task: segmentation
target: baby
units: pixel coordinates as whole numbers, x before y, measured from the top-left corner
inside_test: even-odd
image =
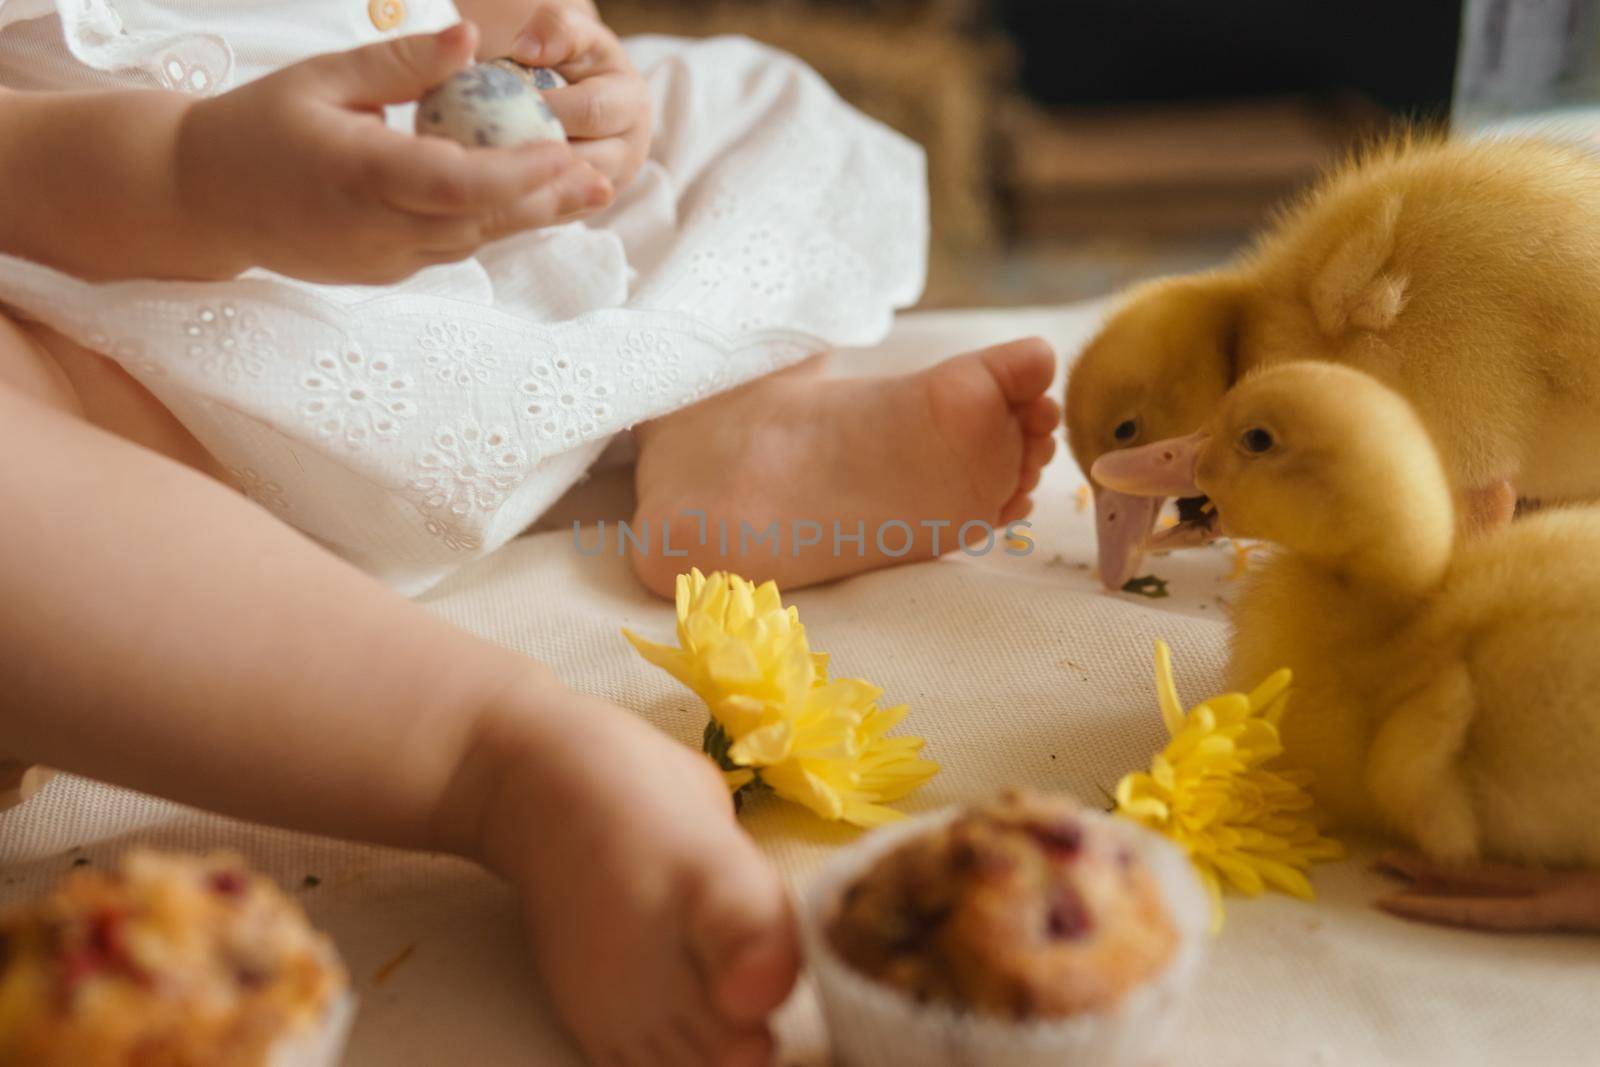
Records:
[[[909,551],[797,544],[779,553],[676,539],[687,557],[636,546],[636,572],[658,594],[692,564],[800,586],[957,547],[948,530],[1021,518],[1051,449],[1053,355],[1038,340],[1002,344],[902,378],[825,379],[808,356],[877,340],[921,287],[925,205],[916,148],[849,109],[798,63],[742,40],[618,42],[586,0],[212,0],[0,0],[0,455],[0,677],[5,753],[262,822],[477,858],[519,889],[545,983],[583,1051],[602,1064],[764,1063],[772,1051],[765,1021],[796,977],[796,951],[781,883],[733,820],[725,787],[707,760],[614,706],[567,688],[549,669],[452,628],[405,599],[522,531],[618,439],[636,448],[637,528],[694,510],[735,529],[803,519],[871,530],[900,519],[915,535]],[[472,149],[410,133],[410,103],[471,61],[505,55],[560,71],[570,86],[546,94],[571,143]]]

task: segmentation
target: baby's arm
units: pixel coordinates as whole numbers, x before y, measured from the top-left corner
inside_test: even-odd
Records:
[[[85,277],[137,276],[211,278],[228,276],[239,271],[238,250],[229,248],[182,213],[174,167],[180,130],[189,102],[179,94],[156,92],[28,93],[0,91],[0,205],[0,250],[46,263]]]
[[[782,886],[733,819],[726,787],[708,759],[621,709],[564,688],[550,671],[460,631],[388,591],[216,481],[51,407],[5,382],[7,368],[42,354],[0,314],[0,455],[0,498],[8,502],[0,538],[0,746],[7,753],[253,820],[402,846],[455,852],[483,861],[518,888],[545,988],[590,1057],[603,1064],[693,1063],[768,1063],[771,1049],[761,1019],[785,998],[796,967],[791,929]]]
[[[391,593],[220,483],[0,387],[0,440],[25,443],[28,462],[0,464],[0,493],[16,503],[0,531],[0,729],[5,753],[249,819],[414,848],[448,849],[478,856],[482,805],[507,755],[535,749],[550,717],[585,704],[543,667],[459,631]],[[0,317],[0,369],[23,336]]]
[[[0,93],[0,226],[0,249],[88,277],[225,278],[255,265],[314,281],[379,283],[398,280],[427,265],[464,258],[491,239],[583,214],[610,200],[609,183],[563,145],[543,144],[511,149],[467,149],[441,138],[420,138],[390,130],[381,121],[382,105],[412,100],[469,61],[476,43],[475,29],[465,24],[434,35],[412,37],[312,59],[217,97],[198,101],[163,92]]]

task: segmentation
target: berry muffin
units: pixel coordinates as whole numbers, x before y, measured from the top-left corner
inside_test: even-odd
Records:
[[[219,855],[202,859],[135,851],[126,856],[116,872],[80,869],[48,896],[0,916],[0,1066],[61,1067],[270,1067],[279,1063],[333,1064],[348,1009],[347,976],[329,940],[311,927],[301,910],[268,880],[248,872],[236,857]]]
[[[961,814],[938,831],[910,841],[881,859],[848,889],[827,933],[839,954],[858,971],[923,1001],[937,1000],[965,1010],[1020,1019],[1059,1017],[1106,1009],[1164,967],[1178,939],[1153,875],[1118,836],[1083,819],[1075,803],[1012,793],[994,804]]]
[[[1171,1032],[1178,1000],[1197,966],[1208,914],[1204,895],[1183,856],[1149,831],[1065,800],[1010,792],[992,804],[899,825],[873,836],[837,857],[814,888],[807,911],[807,940],[840,1063],[893,1065],[1077,1063],[1149,1064]]]

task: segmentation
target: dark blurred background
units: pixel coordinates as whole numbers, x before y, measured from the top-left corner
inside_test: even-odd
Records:
[[[1357,91],[1398,114],[1440,112],[1450,101],[1460,33],[1461,9],[1449,0],[1342,0],[1338,3],[1249,0],[1203,3],[1192,0],[999,0],[989,8],[996,26],[1018,43],[1020,87],[1034,99],[1047,104],[1080,105],[1278,97],[1286,95],[1337,96]]]
[[[1279,202],[1359,141],[1404,121],[1442,127],[1461,120],[1464,92],[1482,105],[1473,122],[1547,103],[1556,89],[1580,99],[1594,97],[1600,0],[923,0],[600,0],[604,16],[621,32],[743,33],[805,58],[854,104],[921,142],[929,153],[935,236],[926,306],[1055,303],[1101,295],[1143,277],[1205,267],[1231,255]]]

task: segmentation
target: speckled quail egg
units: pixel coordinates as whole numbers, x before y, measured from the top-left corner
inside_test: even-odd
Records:
[[[548,68],[529,68],[505,58],[467,67],[425,95],[417,105],[416,132],[447,137],[469,147],[507,147],[542,141],[566,141],[564,128],[541,95],[541,90],[558,88],[567,84],[559,74]]]

